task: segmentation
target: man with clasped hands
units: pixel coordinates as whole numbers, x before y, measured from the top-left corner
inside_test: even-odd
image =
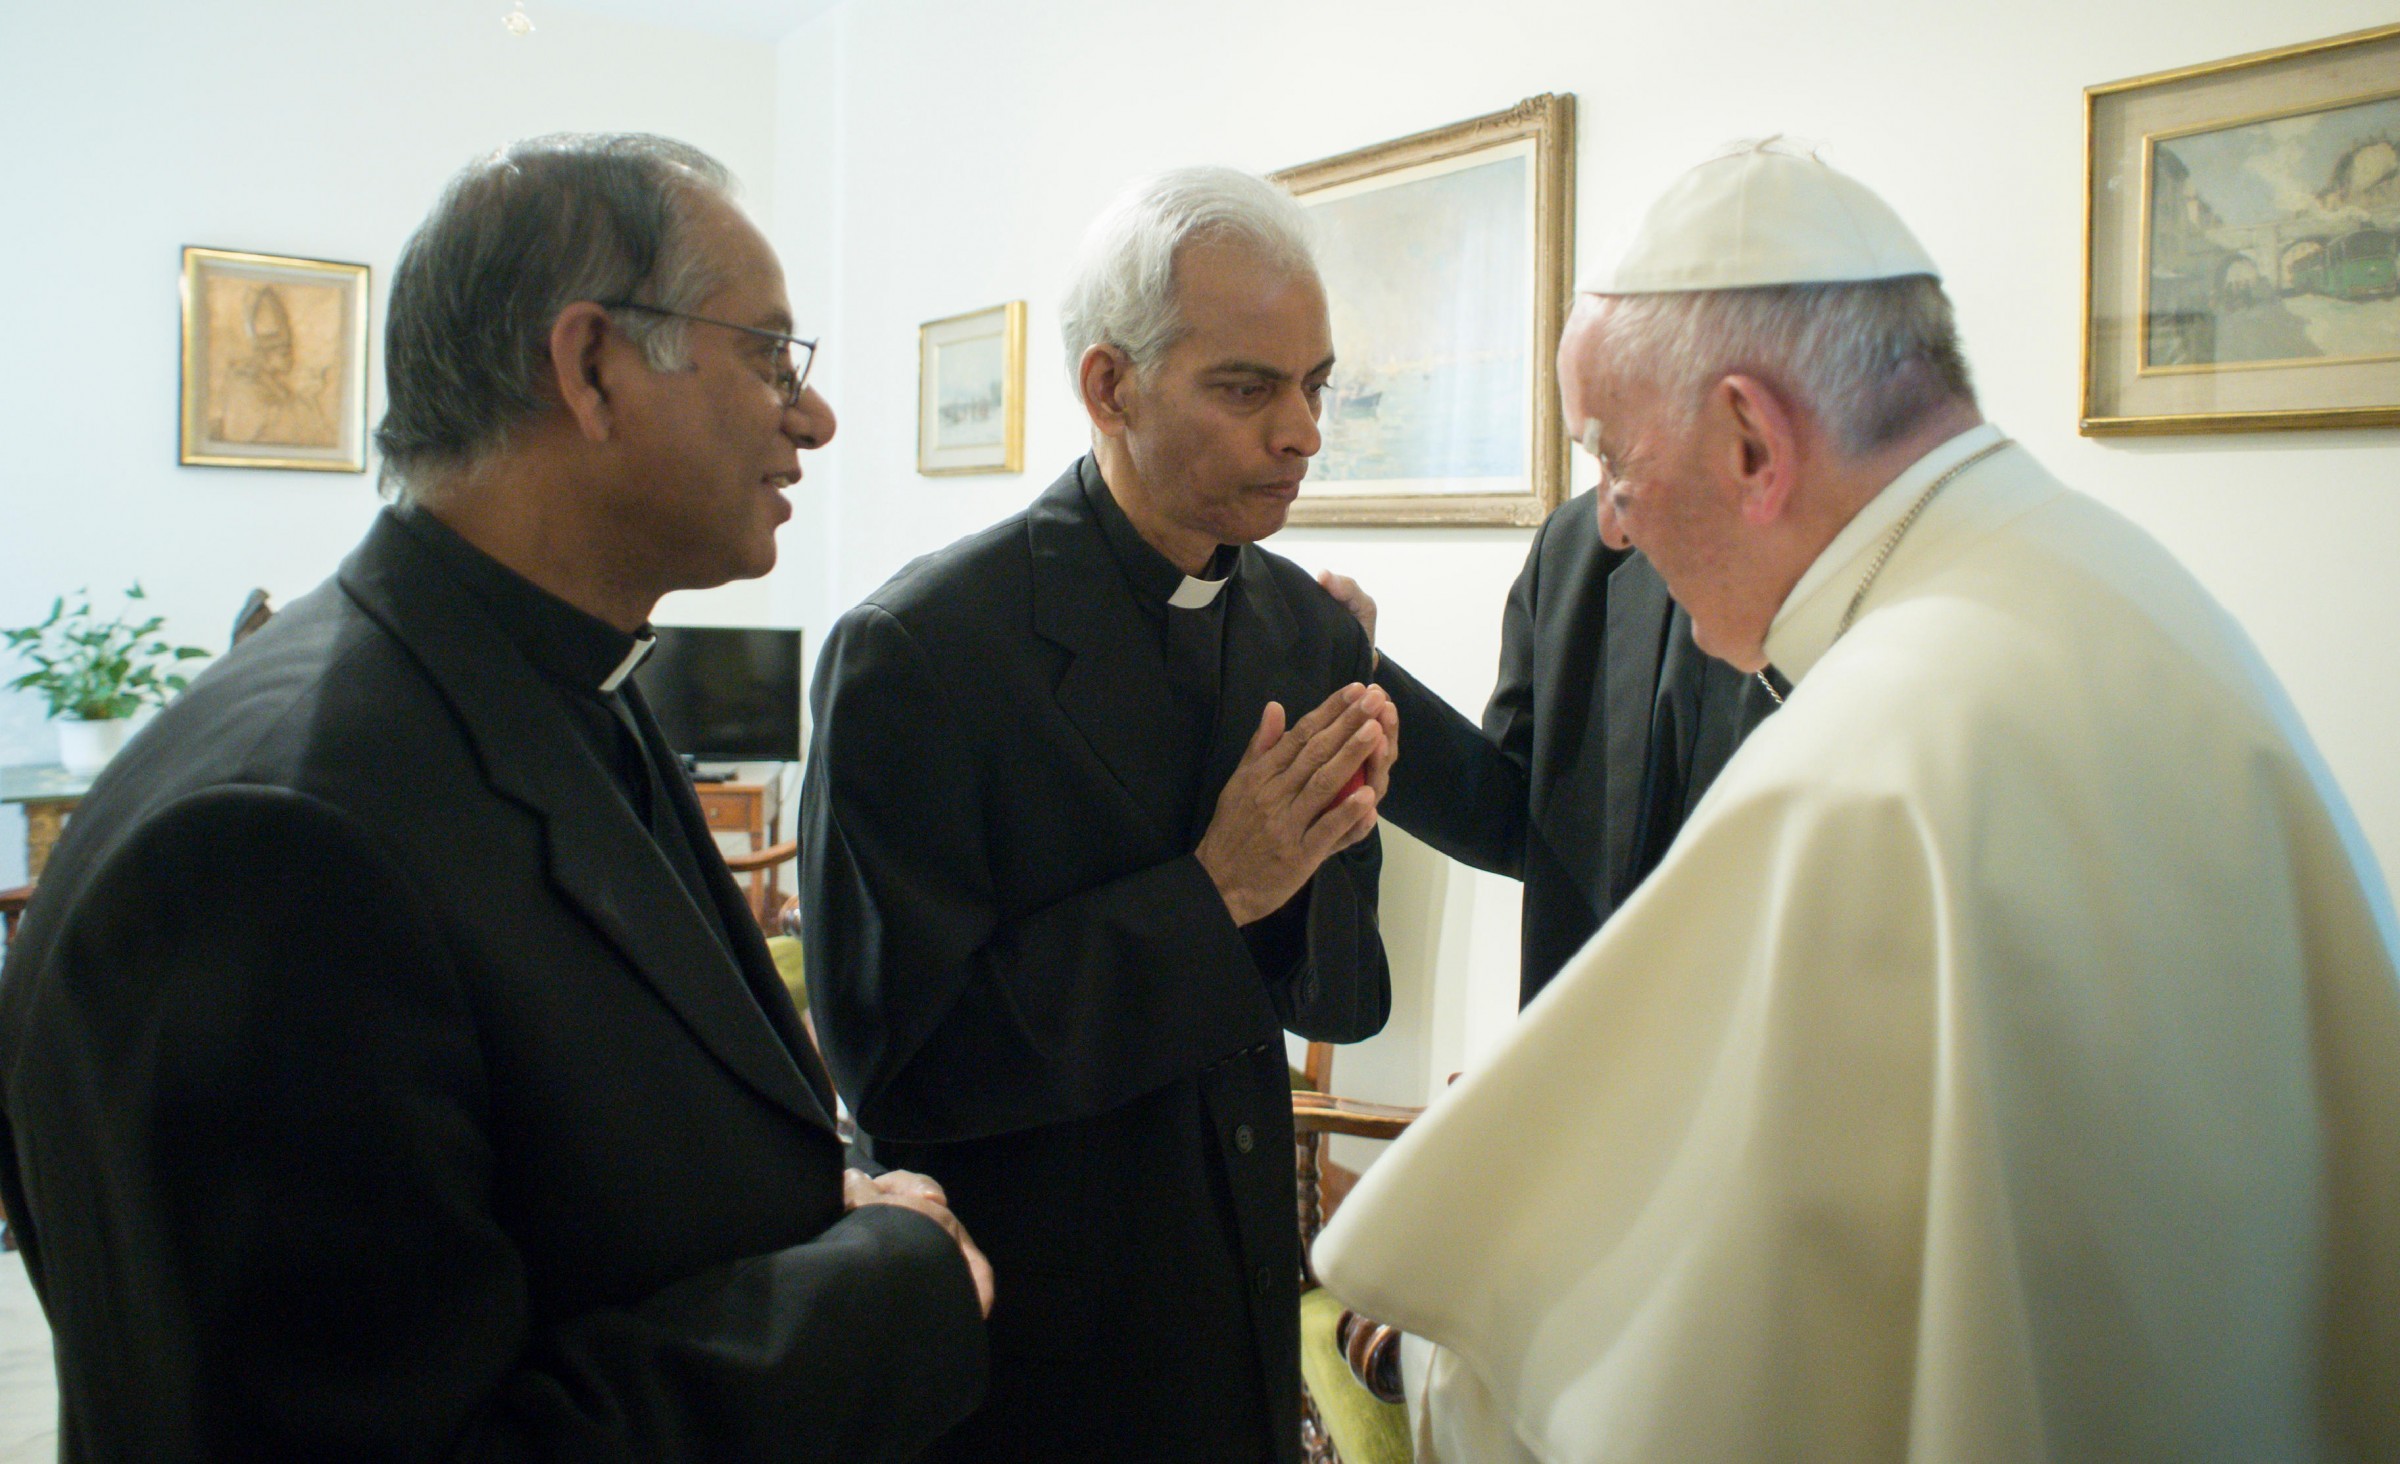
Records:
[[[989,1402],[934,1453],[958,1461],[1296,1461],[1299,1436],[1296,1201],[1284,1032],[1354,1042],[1382,1027],[1390,988],[1376,923],[1377,815],[1399,733],[1362,629],[1298,567],[1255,546],[1281,526],[1320,441],[1317,418],[1333,355],[1325,302],[1296,205],[1264,181],[1222,169],[1187,169],[1135,184],[1090,229],[1065,308],[1066,356],[1092,427],[1094,448],[1024,511],[908,567],[841,620],[822,651],[812,697],[817,731],[805,791],[803,886],[814,1011],[832,1069],[881,1159],[935,1176],[999,1270]]]

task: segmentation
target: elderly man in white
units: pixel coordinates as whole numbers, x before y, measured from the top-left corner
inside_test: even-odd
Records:
[[[2059,482],[1977,413],[1935,267],[1888,205],[1812,157],[1768,144],[1704,163],[1660,199],[1615,275],[1581,300],[1560,352],[1567,420],[1602,461],[1604,529],[1652,558],[1712,655],[1789,678],[1789,704],[1743,746],[1650,881],[1533,1005],[1512,1037],[1371,1170],[1317,1248],[1318,1273],[1345,1300],[1438,1345],[1418,1358],[1420,1456],[1452,1460],[2300,1460],[2400,1458],[2400,995],[2390,891],[2286,696],[2232,619],[2145,533]]]

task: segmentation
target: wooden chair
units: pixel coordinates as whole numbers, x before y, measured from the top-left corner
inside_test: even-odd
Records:
[[[787,841],[762,850],[725,855],[728,866],[738,876],[751,875],[751,909],[767,938],[768,949],[791,995],[803,1029],[812,1043],[818,1041],[806,989],[800,910],[797,897],[779,894],[772,879],[761,881],[756,876],[759,871],[769,871],[797,857],[798,841]],[[846,1142],[849,1135],[849,1119],[844,1115],[838,1122]]]
[[[1303,1271],[1304,1311],[1310,1309],[1305,1294],[1319,1288],[1307,1252],[1358,1177],[1327,1157],[1327,1138],[1336,1134],[1386,1140],[1398,1137],[1423,1110],[1343,1098],[1331,1093],[1332,1044],[1310,1043],[1292,1094]],[[1355,1380],[1382,1403],[1400,1402],[1397,1331],[1344,1310],[1334,1325],[1334,1338]],[[1342,1464],[1334,1439],[1328,1431],[1316,1400],[1304,1382],[1302,1400],[1302,1446],[1306,1464]]]
[[[748,878],[751,911],[764,933],[770,936],[798,934],[798,897],[782,894],[773,873],[781,866],[796,859],[799,846],[797,840],[787,840],[764,849],[726,854],[726,863],[738,878]]]
[[[0,937],[9,942],[13,941],[20,918],[30,902],[34,886],[28,884],[23,886],[0,890],[0,926]]]

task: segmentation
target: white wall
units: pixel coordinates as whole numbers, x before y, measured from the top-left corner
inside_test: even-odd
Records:
[[[239,6],[144,0],[95,7],[0,0],[0,132],[13,139],[0,241],[14,345],[0,365],[0,625],[34,619],[57,589],[143,580],[181,638],[214,642],[252,584],[288,598],[324,577],[376,508],[369,478],[175,466],[177,248],[196,243],[369,262],[379,305],[398,246],[454,167],[500,140],[560,128],[650,128],[689,138],[733,166],[782,252],[802,328],[825,332],[819,379],[842,415],[835,444],[814,455],[772,579],[669,603],[660,619],[803,624],[812,653],[832,619],[906,560],[1015,510],[1083,449],[1086,432],[1065,385],[1053,324],[1068,255],[1091,213],[1132,174],[1201,159],[1269,170],[1495,109],[1545,89],[1579,95],[1579,255],[1603,259],[1666,180],[1726,139],[1783,129],[1815,139],[1894,201],[1948,268],[1988,411],[2056,469],[2149,525],[2248,623],[2313,727],[2388,868],[2400,868],[2400,762],[2387,749],[2400,715],[2400,434],[2383,432],[2094,443],[2075,436],[2082,86],[2387,20],[2371,0],[2307,0],[2277,8],[2187,0],[2164,26],[2156,6],[2039,0],[1979,9],[1869,0],[1792,7],[1751,0],[1696,7],[1557,0],[1329,0],[1199,6],[1161,0],[890,0],[846,4],[773,45],[646,28],[536,2],[533,38],[503,32],[500,0],[247,0]],[[1515,992],[1515,890],[1393,838],[1390,882],[1401,988],[1392,1029],[1341,1060],[1344,1089],[1409,1102],[1506,1028]],[[1382,592],[1385,643],[1464,709],[1479,709],[1493,675],[1499,603],[1525,549],[1522,530],[1289,532],[1276,546],[1307,564],[1340,566]],[[1034,314],[1026,475],[925,480],[913,472],[917,323],[1020,296]],[[49,732],[29,698],[0,694],[0,763],[48,760]],[[0,885],[21,875],[21,821],[0,815]]]
[[[1015,510],[1082,450],[1086,431],[1065,384],[1053,326],[1069,254],[1088,217],[1131,174],[1198,160],[1271,170],[1498,108],[1547,89],[1579,96],[1579,257],[1605,259],[1666,181],[1728,139],[1783,130],[1810,138],[1892,200],[1946,267],[1988,413],[2061,474],[2134,516],[2173,547],[2251,630],[2297,700],[2389,869],[2400,868],[2400,637],[2400,435],[2389,431],[2096,442],[2075,435],[2081,262],[2081,89],[2086,85],[2388,21],[2379,0],[2305,0],[2274,7],[2210,0],[2175,5],[2049,0],[1980,7],[1858,0],[1802,7],[1752,0],[1697,6],[1553,0],[1357,0],[1197,5],[1106,0],[880,0],[847,6],[783,43],[778,216],[786,251],[830,228],[835,289],[826,385],[845,421],[813,510],[830,570],[809,616],[813,634],[907,559]],[[1411,896],[1401,1004],[1391,1033],[1342,1059],[1343,1089],[1410,1102],[1504,1028],[1515,992],[1515,905],[1511,888],[1402,845],[1394,882]],[[1492,678],[1499,606],[1527,542],[1522,531],[1287,532],[1275,546],[1310,566],[1339,565],[1382,593],[1385,642],[1459,706],[1478,711]],[[926,480],[913,472],[917,323],[1020,296],[1034,317],[1025,476]]]
[[[85,584],[112,593],[138,577],[180,639],[220,647],[242,596],[256,584],[285,600],[320,582],[359,535],[378,504],[369,475],[192,468],[177,465],[179,248],[196,244],[369,263],[375,274],[369,421],[380,417],[381,308],[397,251],[448,176],[477,153],[519,136],[565,129],[652,129],[681,136],[715,153],[740,175],[760,217],[772,217],[777,73],[772,47],[598,19],[538,6],[540,30],[520,40],[499,26],[499,0],[246,0],[238,5],[149,0],[93,5],[0,2],[0,135],[9,139],[0,246],[10,343],[0,367],[0,626],[36,620],[56,592]],[[56,751],[37,701],[0,693],[0,763],[53,761]],[[768,587],[752,586],[718,607],[668,606],[661,619],[771,619]],[[22,880],[22,815],[0,816],[0,887]]]

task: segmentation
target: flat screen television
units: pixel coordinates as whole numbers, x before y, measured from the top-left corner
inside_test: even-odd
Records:
[[[656,647],[634,675],[672,750],[692,760],[714,762],[797,762],[801,755],[801,630],[659,625]]]

